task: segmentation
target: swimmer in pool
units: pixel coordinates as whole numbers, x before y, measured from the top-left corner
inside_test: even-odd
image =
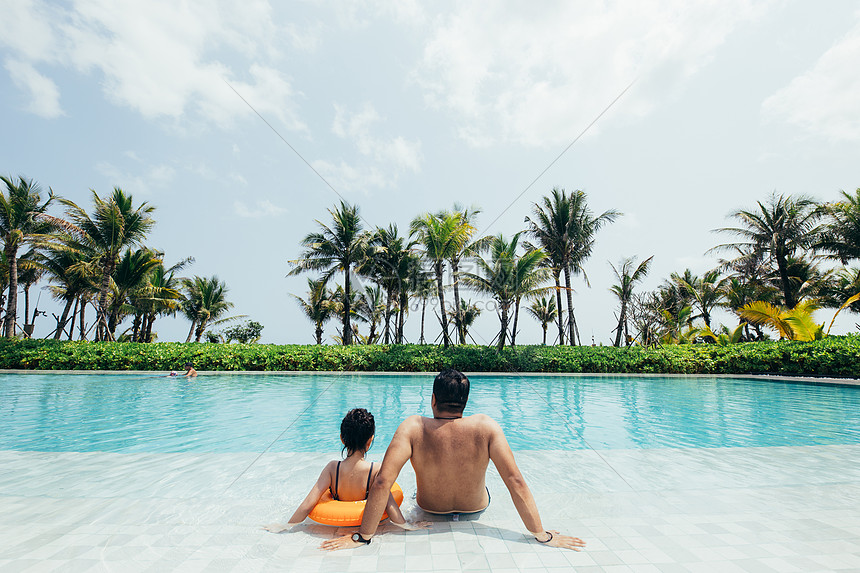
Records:
[[[333,499],[343,501],[358,501],[366,499],[370,486],[380,469],[380,464],[366,461],[365,456],[373,442],[375,433],[375,421],[373,415],[364,408],[356,408],[348,412],[341,423],[341,438],[347,457],[343,460],[333,460],[326,465],[314,486],[286,524],[274,524],[263,527],[267,530],[276,533],[284,532],[303,522],[320,500],[326,491],[330,491]],[[420,522],[413,524],[406,521],[398,505],[389,491],[384,509],[388,514],[391,523],[407,530],[430,527],[430,522]]]
[[[192,362],[188,362],[184,364],[184,368],[186,371],[184,375],[185,377],[190,378],[197,377],[198,373],[197,372],[193,367]]]
[[[386,452],[380,471],[372,483],[361,525],[358,532],[322,542],[321,549],[333,550],[357,547],[370,543],[385,507],[386,494],[407,461],[411,461],[417,480],[417,505],[428,513],[455,515],[480,512],[486,509],[491,500],[485,482],[489,461],[493,461],[526,528],[540,544],[576,550],[586,545],[581,539],[543,528],[536,503],[516,463],[511,449],[500,426],[488,416],[479,414],[463,417],[469,391],[469,381],[460,371],[448,369],[435,376],[431,401],[432,418],[415,415],[408,418],[399,426]]]

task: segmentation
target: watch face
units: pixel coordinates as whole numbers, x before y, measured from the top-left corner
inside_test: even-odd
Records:
[[[351,537],[354,542],[360,542],[365,544],[369,544],[371,540],[366,540],[361,537],[360,533],[353,533]]]

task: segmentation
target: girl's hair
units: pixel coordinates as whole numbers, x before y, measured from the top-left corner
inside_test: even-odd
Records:
[[[373,415],[365,409],[361,408],[356,408],[349,411],[342,420],[340,433],[343,444],[348,456],[363,449],[366,445],[369,439],[375,435],[375,423]]]

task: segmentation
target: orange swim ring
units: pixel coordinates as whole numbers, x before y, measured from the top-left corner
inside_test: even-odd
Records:
[[[353,501],[341,501],[333,499],[329,490],[327,490],[309,514],[309,518],[317,523],[341,527],[351,527],[360,525],[367,500]],[[395,482],[390,491],[398,505],[402,504],[404,497],[402,488]],[[383,520],[388,517],[387,512],[382,515]]]

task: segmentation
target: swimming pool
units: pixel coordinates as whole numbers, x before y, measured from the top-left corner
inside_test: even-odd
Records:
[[[217,374],[191,379],[126,374],[0,374],[0,450],[68,452],[301,452],[331,452],[339,450],[338,427],[344,412],[355,406],[367,407],[377,418],[377,444],[387,444],[400,421],[410,414],[429,414],[433,375],[298,374],[274,375]],[[483,412],[500,422],[514,450],[539,450],[696,448],[860,444],[860,387],[783,383],[752,378],[581,376],[506,376],[474,375],[467,414]]]

